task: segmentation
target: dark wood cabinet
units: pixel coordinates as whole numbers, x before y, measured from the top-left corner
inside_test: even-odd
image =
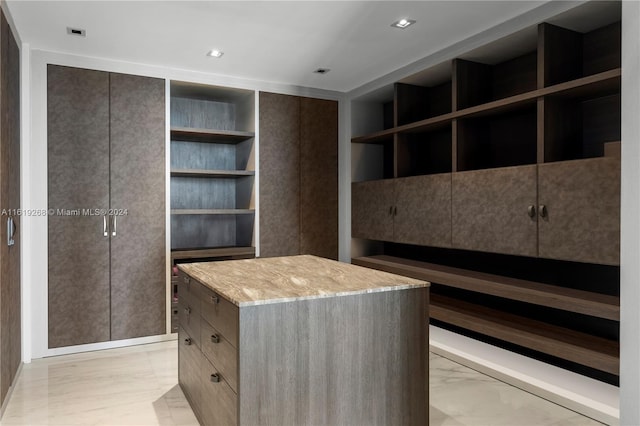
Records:
[[[312,254],[334,259],[338,258],[338,185],[337,158],[338,102],[278,94],[260,92],[260,116],[259,120],[260,134],[260,256],[267,257],[301,254]]]
[[[3,213],[0,217],[0,404],[4,403],[9,390],[13,384],[21,362],[21,286],[20,279],[21,219],[18,210],[21,206],[20,197],[20,51],[3,11],[0,13],[0,209]]]
[[[534,165],[454,173],[452,177],[452,239],[454,248],[529,256],[537,256],[537,225],[535,213],[536,205],[536,189],[537,169]]]
[[[360,238],[409,244],[416,244],[443,247],[451,247],[451,174],[437,174],[394,179],[352,183],[352,236]]]
[[[482,46],[448,62],[444,62],[352,99],[352,185],[352,254],[361,264],[381,269],[378,257],[394,259],[383,263],[384,270],[412,276],[427,277],[436,284],[432,324],[458,332],[462,327],[470,336],[615,385],[619,383],[618,371],[620,251],[621,31],[621,4],[610,2],[591,10],[589,5],[579,6],[553,23],[543,23]],[[536,299],[511,295],[515,281],[526,280],[525,287],[535,289]],[[426,179],[441,173],[450,175],[449,198],[444,187]],[[491,291],[461,281],[474,274],[483,276]],[[570,304],[598,301],[589,312],[574,311]],[[557,306],[557,291],[575,293],[569,303]],[[443,277],[441,268],[455,268],[455,277]],[[445,245],[447,228],[450,232],[450,245]],[[507,282],[496,291],[493,285]]]
[[[131,76],[60,66],[48,65],[48,208],[54,212],[48,216],[48,273],[49,277],[48,330],[50,348],[161,334],[165,332],[166,281],[165,276],[165,129],[164,80]]]
[[[572,261],[613,265],[619,265],[620,239],[620,162],[618,158],[596,158],[545,164],[538,165],[538,196],[539,257]]]

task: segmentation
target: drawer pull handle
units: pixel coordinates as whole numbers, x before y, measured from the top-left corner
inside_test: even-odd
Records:
[[[191,345],[192,343],[192,339],[190,338],[186,338],[184,341],[185,345]]]
[[[218,302],[220,301],[218,296],[210,296],[210,299],[211,303],[216,304],[220,303]]]
[[[215,374],[211,374],[210,378],[211,382],[218,383],[220,382],[221,378],[220,374],[218,373],[213,373]]]
[[[218,343],[220,342],[220,338],[219,335],[215,334],[213,334],[212,336],[211,334],[211,339],[212,343]]]
[[[190,278],[188,276],[184,276],[183,279],[183,280],[185,284],[189,284],[190,282]]]
[[[191,309],[192,308],[188,307],[184,309],[184,312],[188,315],[192,314],[191,313]]]

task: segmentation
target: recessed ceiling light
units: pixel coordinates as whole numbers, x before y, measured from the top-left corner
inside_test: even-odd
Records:
[[[207,56],[218,58],[220,58],[222,55],[223,57],[224,52],[221,51],[216,49],[213,49],[207,53]]]
[[[86,31],[83,29],[68,27],[67,28],[67,34],[72,35],[84,37],[86,36]]]
[[[398,21],[394,22],[391,26],[397,28],[403,29],[415,23],[416,23],[416,21],[411,19],[403,18]]]
[[[319,68],[315,70],[314,73],[323,74],[325,74],[329,72],[331,70],[327,68]]]

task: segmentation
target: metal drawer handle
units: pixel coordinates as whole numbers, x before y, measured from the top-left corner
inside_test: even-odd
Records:
[[[220,300],[218,296],[210,296],[210,299],[211,303],[216,304],[218,304]]]
[[[539,208],[539,213],[542,218],[544,218],[548,217],[548,211],[546,205],[540,205]]]
[[[527,209],[528,216],[531,218],[534,218],[536,214],[536,211],[535,206],[531,205],[529,205]]]
[[[184,341],[185,345],[191,345],[192,343],[192,339],[190,338],[186,338]]]
[[[108,227],[107,216],[105,215],[103,215],[103,235],[104,237],[108,237]]]
[[[183,280],[185,284],[189,284],[190,282],[190,278],[188,276],[184,276],[183,279]]]
[[[221,378],[220,374],[218,373],[213,373],[215,374],[211,374],[210,378],[211,382],[218,383],[220,382]]]
[[[211,334],[211,339],[212,343],[218,343],[220,342],[220,338],[219,335],[215,334],[213,334],[212,336]]]
[[[191,313],[191,309],[192,308],[188,307],[184,309],[184,312],[188,315],[192,314]]]

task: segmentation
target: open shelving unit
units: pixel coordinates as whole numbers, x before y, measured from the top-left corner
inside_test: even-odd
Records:
[[[433,282],[431,322],[615,385],[618,381],[619,299],[620,126],[621,38],[620,3],[587,3],[551,20],[476,49],[450,61],[422,71],[352,101],[352,263]],[[539,276],[541,268],[549,271],[543,280]]]
[[[254,180],[255,176],[254,145],[255,110],[254,91],[249,91],[173,81],[171,87],[171,235],[172,259],[182,261],[190,259],[204,259],[254,256]]]

